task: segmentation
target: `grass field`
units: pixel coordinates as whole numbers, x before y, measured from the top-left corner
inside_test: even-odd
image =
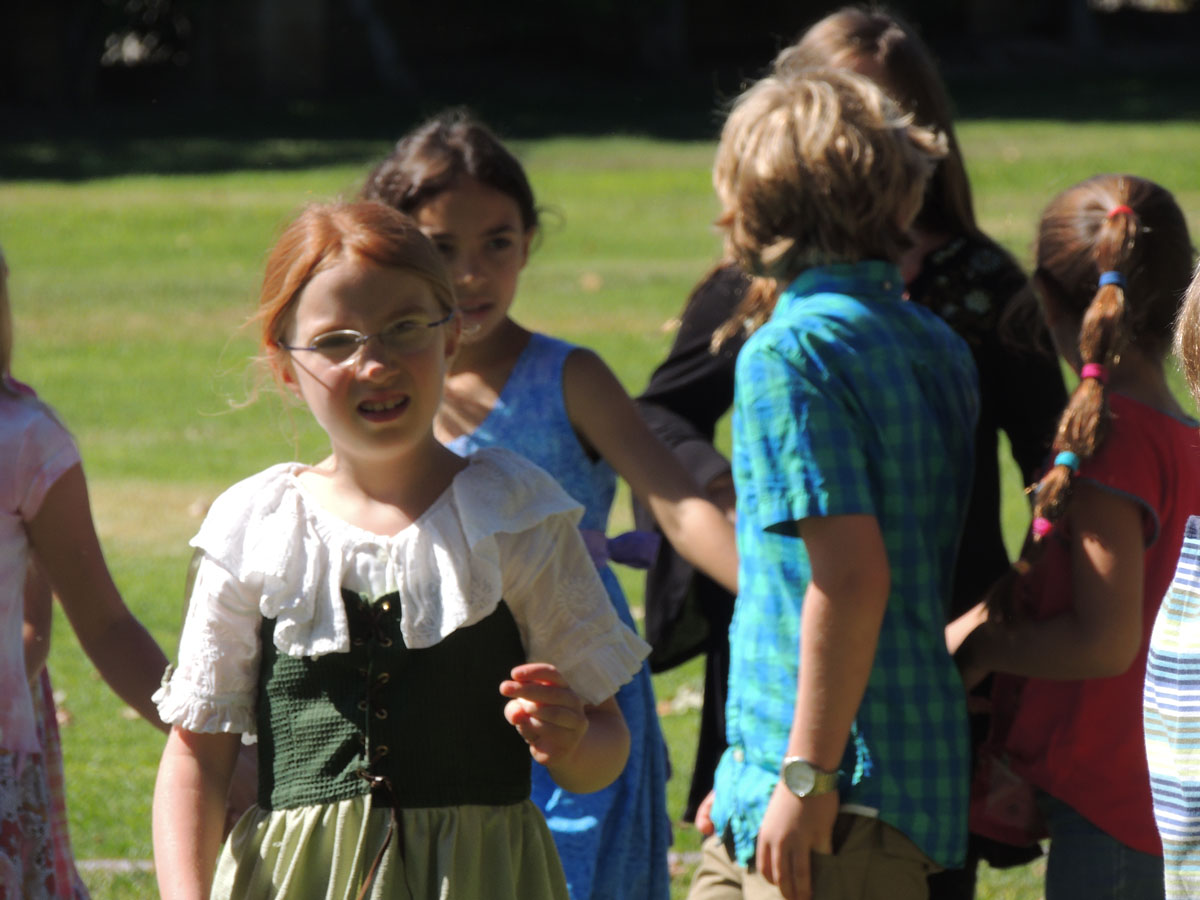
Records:
[[[82,449],[99,526],[112,570],[130,606],[172,656],[180,622],[187,544],[209,500],[235,480],[285,458],[316,459],[323,454],[321,436],[301,410],[288,409],[269,392],[252,403],[254,336],[240,326],[253,308],[263,257],[282,223],[303,202],[354,193],[371,159],[387,150],[386,141],[334,148],[322,164],[262,169],[227,167],[207,174],[129,175],[62,181],[50,177],[0,183],[0,239],[12,270],[11,289],[16,321],[15,375],[35,385],[69,423]],[[523,280],[514,314],[525,324],[594,347],[632,391],[640,389],[671,341],[671,324],[691,286],[719,253],[709,175],[713,144],[628,137],[546,139],[517,143],[542,204],[552,212]],[[1156,179],[1174,191],[1196,227],[1200,222],[1200,123],[1061,123],[1050,120],[967,120],[961,134],[984,227],[1026,262],[1037,213],[1054,192],[1097,171],[1130,171]],[[61,698],[72,832],[79,859],[150,859],[149,806],[161,738],[129,714],[95,675],[63,620],[58,621],[51,663]],[[663,718],[677,774],[669,792],[673,814],[682,806],[694,743],[696,709],[681,701]],[[981,899],[1041,897],[1037,869],[983,874]],[[96,898],[146,897],[154,893],[152,875],[88,872]],[[701,672],[695,663],[656,678],[663,704],[700,690]],[[1006,533],[1014,543],[1025,525],[1017,476],[1010,465],[1005,472]],[[676,847],[686,855],[699,845],[694,832],[680,830]],[[642,597],[636,575],[621,573],[633,605]],[[622,495],[613,513],[618,524],[628,524],[627,499]],[[676,879],[683,896],[687,872]]]

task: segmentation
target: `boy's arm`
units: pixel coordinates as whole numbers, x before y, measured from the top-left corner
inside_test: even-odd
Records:
[[[799,647],[800,661],[796,705],[786,755],[802,757],[823,770],[837,771],[872,667],[890,587],[890,572],[886,551],[877,520],[868,514],[805,518],[798,526],[811,562],[811,580],[804,596]],[[777,885],[786,900],[807,900],[811,895],[810,852],[831,852],[832,830],[839,806],[837,791],[801,800],[778,781],[759,832],[756,855],[758,869],[768,881]]]

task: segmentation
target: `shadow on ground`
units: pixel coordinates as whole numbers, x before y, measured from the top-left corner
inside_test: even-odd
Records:
[[[399,134],[442,107],[466,103],[507,139],[533,139],[556,135],[639,134],[675,140],[713,140],[718,133],[722,106],[762,70],[750,65],[731,64],[711,71],[670,78],[665,76],[615,77],[611,72],[509,71],[428,73],[418,96],[360,96],[287,103],[215,102],[158,95],[151,84],[135,99],[75,109],[0,108],[0,180],[77,180],[133,174],[178,174],[365,163],[380,156]],[[998,60],[948,63],[947,78],[961,119],[1006,118],[1155,122],[1176,119],[1200,119],[1200,65],[1195,61],[1148,62],[1145,56],[1111,64],[1083,66],[1058,60],[1053,47],[1015,47]]]

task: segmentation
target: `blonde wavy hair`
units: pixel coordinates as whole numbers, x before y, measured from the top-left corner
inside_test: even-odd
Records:
[[[896,260],[909,245],[906,233],[921,206],[926,183],[947,148],[943,136],[919,125],[868,78],[847,70],[816,68],[766,77],[749,88],[736,100],[723,129],[713,169],[713,185],[724,209],[717,223],[725,232],[727,254],[755,277],[785,284],[809,267],[870,259]],[[747,311],[750,317],[770,315],[767,310]]]
[[[1195,401],[1200,405],[1200,266],[1198,266],[1192,279],[1183,296],[1174,334],[1174,349],[1179,359],[1186,382]]]

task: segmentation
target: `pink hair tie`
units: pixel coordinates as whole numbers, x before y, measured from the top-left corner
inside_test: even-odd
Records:
[[[1096,378],[1102,384],[1107,384],[1108,380],[1108,371],[1106,367],[1100,364],[1094,363],[1089,363],[1082,366],[1080,373],[1080,379]]]
[[[1124,204],[1120,204],[1109,210],[1105,217],[1111,220],[1120,214],[1132,216],[1134,215],[1134,210],[1129,206]]]
[[[1053,522],[1041,516],[1034,518],[1031,526],[1031,530],[1036,537],[1042,537],[1049,533],[1053,528]]]

